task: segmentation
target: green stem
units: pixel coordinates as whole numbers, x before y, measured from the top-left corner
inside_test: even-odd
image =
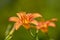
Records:
[[[32,37],[36,40],[40,40],[38,38],[38,34],[39,30],[36,30],[36,34],[34,35],[30,29],[30,33]]]
[[[9,34],[8,34],[4,40],[10,40],[12,37],[12,35],[15,29],[13,28],[15,27],[13,27]]]
[[[35,37],[36,39],[34,40],[39,40],[38,35],[39,30],[36,30],[36,34]]]
[[[30,29],[30,33],[32,37],[36,37],[35,36]]]

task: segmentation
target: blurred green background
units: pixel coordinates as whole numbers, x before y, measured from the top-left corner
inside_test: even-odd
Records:
[[[60,40],[60,0],[0,0],[0,40],[4,40],[5,36],[5,33],[8,25],[11,24],[13,27],[13,23],[8,21],[8,18],[11,16],[16,16],[16,13],[21,11],[30,12],[37,12],[41,14],[42,14],[45,19],[49,19],[54,18],[54,17],[58,19],[58,21],[56,23],[57,27],[56,25],[56,28],[49,28],[49,32],[48,33],[50,38],[54,38],[56,40]],[[20,30],[15,31],[13,36],[12,40],[32,40],[34,39],[30,36],[29,32],[24,28],[22,27],[20,28],[18,29]],[[46,36],[45,34],[40,31],[39,34],[39,40],[45,40]]]

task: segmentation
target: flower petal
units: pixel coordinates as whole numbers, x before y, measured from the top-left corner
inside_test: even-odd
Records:
[[[24,24],[24,26],[23,24],[24,28],[29,29],[30,28],[30,24]]]
[[[51,21],[58,21],[56,20],[58,19],[55,18],[51,19]]]
[[[35,20],[33,20],[30,22],[36,25],[38,25],[38,22]]]
[[[17,15],[21,20],[21,16],[22,17],[27,14],[25,13],[27,12],[19,12],[21,13],[17,13]]]
[[[57,26],[52,22],[51,21],[48,25],[53,27]]]
[[[20,20],[19,19],[18,17],[10,17],[9,20],[10,21],[16,22]]]
[[[40,29],[40,26],[36,26],[36,29]]]
[[[43,28],[39,30],[43,31],[41,32],[48,32],[48,28]]]
[[[33,17],[35,17],[33,18],[42,17],[42,15],[38,13],[33,13]]]
[[[30,13],[26,15],[27,19],[27,20],[32,21],[33,19],[33,15]]]
[[[15,29],[18,30],[18,29],[22,24],[23,23],[18,23],[18,22],[14,24]]]

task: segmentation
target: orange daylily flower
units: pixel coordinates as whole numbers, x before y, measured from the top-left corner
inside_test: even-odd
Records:
[[[41,30],[43,32],[48,32],[48,26],[55,27],[56,26],[54,22],[55,21],[57,21],[57,19],[55,18],[52,19],[47,21],[44,21],[38,22],[38,24],[36,28]]]
[[[31,28],[30,27],[30,23],[36,24],[37,22],[37,21],[33,19],[37,17],[42,17],[40,14],[36,13],[30,14],[32,13],[26,14],[26,12],[20,12],[18,13],[17,14],[18,17],[11,17],[10,16],[9,21],[11,21],[15,22],[14,27],[16,30],[22,25],[27,29]]]

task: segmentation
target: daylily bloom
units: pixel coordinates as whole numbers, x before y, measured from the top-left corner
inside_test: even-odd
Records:
[[[42,17],[39,13],[35,13],[31,14],[31,13],[26,14],[26,12],[21,12],[17,13],[17,15],[19,17],[11,17],[10,16],[9,21],[11,21],[15,22],[14,27],[17,31],[18,29],[22,24],[26,29],[29,29],[30,27],[30,23],[36,24],[37,21],[33,19],[37,17]]]
[[[36,27],[39,31],[39,29],[43,32],[48,32],[48,26],[55,27],[56,26],[54,22],[54,21],[58,21],[56,20],[58,19],[54,18],[53,19],[45,21],[38,22],[37,26]]]

